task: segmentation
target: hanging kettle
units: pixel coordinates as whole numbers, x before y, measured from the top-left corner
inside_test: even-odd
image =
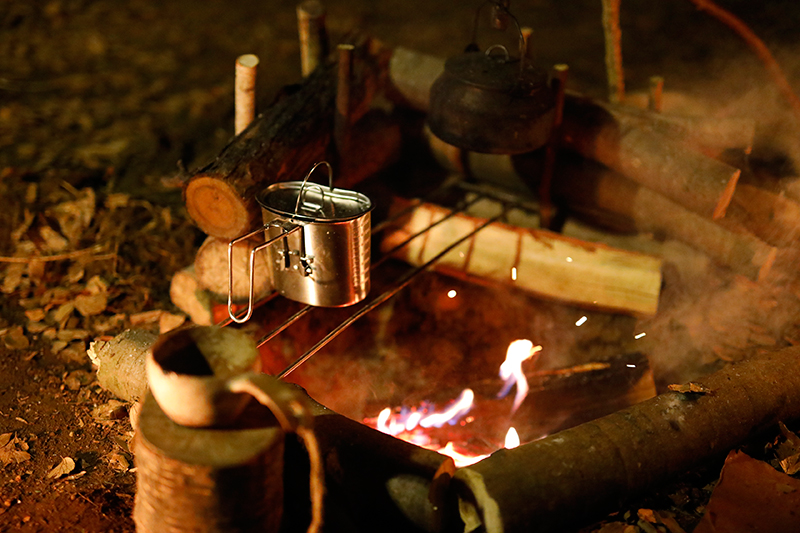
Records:
[[[513,154],[529,152],[545,145],[550,136],[554,116],[555,96],[548,84],[547,73],[531,64],[526,57],[524,39],[517,20],[508,10],[506,4],[495,1],[483,3],[476,13],[473,40],[464,53],[447,59],[444,71],[431,86],[428,122],[431,132],[445,142],[466,150],[485,153]],[[486,3],[493,5],[494,21],[513,20],[519,34],[519,57],[513,57],[504,46],[494,45],[482,52],[475,43],[479,13]],[[496,23],[495,27],[502,27],[502,23]]]

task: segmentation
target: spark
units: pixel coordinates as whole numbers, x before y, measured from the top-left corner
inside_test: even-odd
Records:
[[[573,258],[569,257],[566,257],[566,261],[570,263],[573,262]]]
[[[457,291],[453,289],[451,289],[447,294],[448,298],[455,298],[456,294],[457,296]]]
[[[634,336],[634,339],[639,339],[645,336],[647,336],[646,335],[645,331]]]
[[[579,327],[583,325],[588,319],[586,316],[582,316],[581,318],[576,321],[575,325]]]
[[[514,281],[518,280],[517,279],[517,269],[516,267],[512,267],[511,272],[511,279]]]
[[[627,367],[632,368],[636,368],[636,365],[632,364],[626,364]]]

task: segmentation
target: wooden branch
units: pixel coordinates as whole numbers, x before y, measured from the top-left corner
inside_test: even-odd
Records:
[[[274,103],[246,129],[231,141],[212,162],[195,172],[184,187],[184,200],[189,214],[201,229],[211,236],[231,239],[243,234],[260,223],[261,217],[254,196],[260,190],[277,181],[300,179],[315,162],[328,157],[334,122],[336,92],[337,64],[323,64],[305,78],[302,85]],[[385,67],[379,64],[385,57],[379,52],[368,51],[369,41],[356,46],[350,101],[350,117],[354,123],[367,113]],[[385,165],[394,160],[397,147],[380,145],[370,142],[372,138],[385,139],[385,135],[369,128],[387,128],[386,122],[372,120],[362,125],[356,124],[354,128],[368,144],[364,146],[356,146],[348,157],[360,161],[364,155],[375,161],[372,167]],[[353,182],[367,177],[360,164],[350,163],[336,170],[336,178]]]
[[[512,285],[544,297],[586,307],[642,315],[654,315],[657,309],[661,280],[661,260],[654,257],[569,238],[548,231],[528,229],[496,223],[491,225],[442,258],[434,267],[446,274],[460,276],[467,275]],[[397,251],[394,255],[414,265],[422,265],[448,245],[485,221],[461,213],[439,224]],[[410,237],[449,215],[448,209],[431,204],[422,204],[411,211],[400,227],[388,232],[381,245],[385,253]],[[402,209],[402,201],[396,207]]]
[[[800,203],[783,196],[759,188],[748,184],[740,184],[735,192],[727,217],[720,222],[734,230],[744,228],[773,246],[784,247],[797,246],[800,235]]]
[[[699,9],[707,12],[737,33],[755,53],[765,66],[780,92],[792,109],[796,120],[800,120],[800,98],[795,94],[782,69],[764,43],[743,21],[711,0],[690,0]]]
[[[800,418],[800,374],[796,371],[800,348],[792,347],[729,366],[696,382],[710,391],[706,394],[668,392],[653,399],[599,419],[510,450],[502,450],[474,465],[457,471],[453,483],[461,498],[462,518],[478,519],[487,533],[527,531],[563,531],[575,525],[592,521],[619,504],[621,498],[636,496],[710,458],[724,453],[750,437],[782,421]]]

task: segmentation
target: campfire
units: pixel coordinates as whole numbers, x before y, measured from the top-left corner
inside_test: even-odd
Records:
[[[181,264],[170,281],[171,312],[160,311],[112,314],[120,290],[100,275],[84,276],[85,259],[117,262],[121,256],[98,245],[72,251],[85,231],[105,236],[124,215],[148,211],[148,227],[176,227],[169,210],[116,194],[100,199],[92,189],[63,185],[68,197],[37,217],[25,207],[10,235],[18,246],[3,279],[4,293],[18,293],[28,326],[2,329],[5,345],[26,350],[35,334],[83,357],[82,339],[94,334],[88,352],[99,387],[122,399],[106,408],[108,421],[128,409],[135,438],[117,462],[137,477],[134,519],[140,533],[165,530],[372,531],[379,519],[388,531],[469,532],[563,531],[590,523],[685,471],[721,457],[765,429],[775,432],[766,452],[783,473],[740,453],[729,456],[721,498],[744,468],[766,468],[782,477],[766,484],[791,495],[800,463],[800,440],[785,423],[800,417],[796,315],[800,315],[796,270],[800,229],[800,190],[790,177],[769,175],[763,154],[767,125],[738,107],[710,110],[655,75],[640,94],[622,81],[618,0],[603,0],[609,95],[572,82],[580,66],[538,64],[537,36],[504,0],[477,5],[470,42],[446,59],[354,30],[331,48],[322,4],[311,0],[297,6],[303,78],[266,105],[255,100],[264,59],[248,53],[235,58],[235,129],[220,153],[177,177],[186,214],[203,234],[191,265]],[[771,55],[747,29],[707,0],[691,0],[740,32],[776,80],[782,106],[800,114],[800,105]],[[676,515],[642,509],[605,518],[622,526],[681,531]],[[45,262],[76,261],[66,274],[81,294],[45,289]],[[86,474],[81,458],[62,457],[46,478],[70,484]],[[18,463],[31,459],[31,447],[17,434],[0,434],[0,451]],[[65,387],[80,389],[89,372],[64,374]],[[711,501],[705,523],[730,515]],[[33,204],[41,190],[27,186],[24,205]],[[696,504],[687,528],[701,520]],[[795,148],[782,145],[789,166]],[[99,220],[102,208],[118,217]]]

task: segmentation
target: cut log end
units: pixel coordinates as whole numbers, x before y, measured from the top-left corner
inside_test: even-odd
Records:
[[[255,218],[255,210],[230,184],[219,177],[211,176],[197,176],[189,182],[184,192],[185,202],[189,215],[204,232],[213,236],[231,240],[249,231]]]
[[[720,197],[712,216],[713,221],[724,217],[728,207],[734,195],[741,172],[741,169],[736,169]]]

